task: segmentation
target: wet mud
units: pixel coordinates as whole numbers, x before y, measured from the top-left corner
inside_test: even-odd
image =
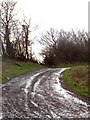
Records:
[[[2,88],[2,111],[0,117],[1,115],[2,120],[6,119],[16,119],[14,118],[23,119],[30,119],[28,120],[35,119],[61,119],[59,120],[68,119],[72,119],[79,118],[83,120],[84,119],[89,119],[90,117],[89,111],[88,108],[89,107],[88,103],[82,100],[76,96],[73,93],[66,89],[62,87],[60,80],[61,77],[63,72],[69,68],[58,68],[54,69],[50,68],[51,69],[46,69],[40,70],[36,72],[29,73],[16,78],[11,79],[9,82],[1,86]]]

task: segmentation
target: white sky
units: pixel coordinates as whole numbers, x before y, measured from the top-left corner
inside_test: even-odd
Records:
[[[87,30],[88,28],[88,0],[18,0],[19,5],[20,7],[24,12],[27,18],[28,17],[31,15],[33,25],[34,24],[38,24],[43,31],[43,29],[47,29],[51,27],[52,27],[60,29],[71,30],[71,28],[76,29],[76,28],[80,29],[84,29]]]

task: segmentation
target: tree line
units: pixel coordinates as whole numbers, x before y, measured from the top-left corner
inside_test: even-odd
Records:
[[[31,38],[30,37],[32,31],[31,28],[31,17],[27,22],[25,18],[22,18],[23,23],[22,21],[21,23],[17,16],[17,13],[15,13],[15,9],[17,2],[13,1],[8,1],[4,0],[0,5],[1,6],[0,13],[1,13],[0,18],[0,34],[1,38],[0,40],[2,47],[2,48],[1,52],[2,56],[8,57],[12,59],[23,60],[33,60],[32,55],[33,57],[32,50],[32,46],[33,42]],[[89,34],[85,31],[84,30],[82,31],[78,30],[76,33],[74,30],[67,32],[63,30],[56,30],[53,28],[49,28],[51,29],[43,33],[39,41],[39,43],[43,45],[44,47],[43,52],[42,50],[41,54],[44,59],[44,64],[50,66],[55,65],[55,66],[63,62],[65,63],[80,62],[87,62],[88,58],[88,42]],[[36,25],[34,29],[38,29],[38,25]]]
[[[88,40],[89,34],[83,30],[82,31],[78,30],[76,33],[74,30],[72,30],[68,32],[64,31],[65,30],[60,30],[60,31],[53,29],[55,28],[49,28],[51,29],[43,33],[40,40],[39,41],[41,44],[45,46],[45,49],[41,52],[43,53],[41,53],[44,59],[44,64],[48,65],[49,66],[51,65],[52,66],[54,65],[55,66],[61,63],[66,63],[83,62],[87,62],[88,60]]]

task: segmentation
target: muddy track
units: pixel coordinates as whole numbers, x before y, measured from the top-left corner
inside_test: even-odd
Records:
[[[8,118],[25,118],[23,119],[30,118],[37,118],[46,119],[60,118],[64,119],[65,118],[86,118],[90,117],[89,114],[88,108],[88,104],[85,102],[76,97],[75,97],[74,93],[70,92],[62,87],[60,81],[60,77],[62,76],[62,72],[68,69],[66,68],[61,68],[63,69],[56,68],[58,69],[45,69],[35,72],[28,74],[12,79],[6,84],[5,83],[2,87],[2,115],[3,119]]]

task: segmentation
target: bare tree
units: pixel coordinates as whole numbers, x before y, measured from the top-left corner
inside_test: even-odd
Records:
[[[20,56],[23,52],[23,47],[22,34],[21,26],[18,21],[17,24],[15,21],[14,25],[15,23],[15,26],[13,30],[13,34],[12,32],[14,40],[12,41],[13,47],[13,48],[15,51],[15,57],[18,58],[19,57],[20,59]]]
[[[42,33],[41,39],[39,40],[40,44],[41,44],[47,47],[51,47],[56,46],[57,40],[59,37],[59,32],[53,28],[50,28],[50,30],[45,32],[46,33]]]
[[[34,25],[33,29],[32,27],[31,29],[31,18],[28,20],[25,19],[25,15],[23,19],[23,24],[21,24],[22,26],[22,37],[23,43],[23,47],[25,51],[24,53],[26,58],[27,59],[31,59],[32,61],[32,44],[34,43],[31,37],[31,32],[33,32],[39,28],[39,26],[38,25]]]
[[[62,30],[56,34],[56,32],[53,32],[49,31],[42,35],[41,40],[41,44],[45,45],[46,46],[42,53],[43,56],[44,54],[44,63],[47,65],[56,65],[60,63],[61,62],[78,62],[85,61],[83,62],[87,61],[88,53],[88,33],[83,31],[79,31],[76,33],[72,30],[71,32],[67,32],[63,30]],[[51,34],[52,33],[54,34]]]
[[[22,27],[22,37],[23,45],[23,49],[25,49],[25,52],[24,52],[26,59],[29,59],[29,56],[31,58],[33,56],[30,56],[29,51],[30,51],[31,43],[32,42],[30,38],[31,30],[31,19],[28,20],[28,23],[25,19],[25,18],[24,16],[23,23],[22,25],[21,23]]]
[[[40,40],[39,39],[39,43],[45,47],[45,48],[42,52],[42,56],[46,57],[45,58],[44,60],[46,61],[44,61],[47,65],[47,62],[52,65],[53,63],[55,65],[57,60],[56,57],[56,56],[57,42],[60,36],[59,32],[53,28],[50,28],[50,30],[45,32],[46,33],[43,33]]]
[[[4,43],[6,47],[6,53],[8,56],[12,56],[13,54],[13,50],[12,43],[10,41],[11,30],[13,26],[14,18],[15,14],[14,11],[16,4],[16,2],[14,1],[3,1],[1,4],[1,16],[0,17],[1,21],[0,19],[1,23],[1,29],[2,41],[3,39],[2,43]]]

